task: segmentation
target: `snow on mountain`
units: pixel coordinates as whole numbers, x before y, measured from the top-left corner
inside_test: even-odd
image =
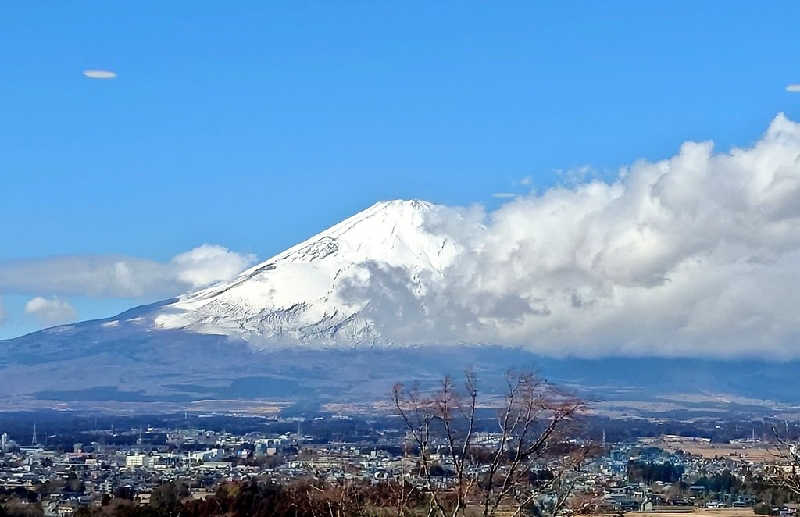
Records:
[[[459,247],[445,236],[433,233],[426,225],[426,217],[437,207],[431,203],[415,200],[397,200],[378,203],[311,238],[243,272],[235,279],[181,296],[176,302],[159,308],[154,320],[155,328],[180,329],[207,334],[221,334],[243,338],[256,348],[268,348],[275,345],[350,346],[365,344],[388,344],[371,319],[363,314],[363,309],[370,303],[370,299],[353,299],[342,294],[343,286],[367,284],[371,274],[368,266],[402,268],[407,271],[412,292],[422,294],[426,288],[424,280],[440,277],[459,252]]]

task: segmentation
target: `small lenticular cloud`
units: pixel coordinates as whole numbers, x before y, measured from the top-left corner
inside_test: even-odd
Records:
[[[800,83],[796,83],[794,84],[790,84],[786,86],[786,91],[791,92],[800,92]]]
[[[83,71],[83,75],[88,78],[95,79],[114,79],[117,75],[116,73],[108,70],[92,69],[88,69]]]

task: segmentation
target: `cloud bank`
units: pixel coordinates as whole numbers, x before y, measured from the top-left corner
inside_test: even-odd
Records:
[[[25,308],[25,312],[34,316],[43,324],[52,324],[63,323],[73,321],[77,318],[77,311],[69,303],[54,296],[50,298],[38,297],[33,298],[26,303]]]
[[[459,342],[519,345],[550,355],[581,355],[743,356],[800,357],[800,190],[800,126],[781,114],[775,118],[764,135],[750,148],[715,153],[711,142],[686,142],[675,156],[658,162],[640,161],[622,169],[612,183],[596,180],[517,198],[488,214],[482,207],[436,209],[427,221],[430,231],[447,235],[464,248],[442,278],[411,279],[406,271],[370,263],[370,282],[348,286],[344,295],[372,300],[365,310],[385,335],[398,342],[434,343]]]
[[[61,296],[82,295],[101,297],[163,297],[172,296],[187,290],[205,286],[217,281],[228,280],[253,263],[255,259],[254,255],[237,253],[217,245],[205,244],[174,257],[167,263],[138,258],[109,256],[67,256],[37,259],[0,262],[0,292],[28,294],[48,293]]]

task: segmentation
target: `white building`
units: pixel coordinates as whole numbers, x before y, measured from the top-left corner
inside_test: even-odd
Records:
[[[146,467],[149,463],[149,457],[145,455],[141,454],[135,454],[126,456],[126,467],[129,468]]]

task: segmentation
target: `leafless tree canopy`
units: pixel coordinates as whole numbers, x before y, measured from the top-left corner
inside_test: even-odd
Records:
[[[399,384],[394,387],[393,399],[396,410],[406,425],[409,437],[416,451],[416,477],[421,480],[428,499],[428,516],[445,517],[476,513],[486,517],[493,516],[500,510],[510,510],[516,515],[535,507],[538,512],[554,515],[564,508],[572,491],[571,472],[582,462],[586,452],[585,447],[566,447],[554,456],[553,444],[563,444],[570,423],[584,406],[580,401],[560,393],[545,381],[529,373],[507,375],[505,397],[491,405],[480,402],[476,376],[468,371],[460,388],[448,376],[434,393],[423,394],[417,389],[409,389]],[[478,432],[475,427],[479,407],[497,407],[495,432]],[[541,470],[547,475],[536,475]]]
[[[776,448],[775,455],[778,460],[771,473],[771,479],[774,484],[788,490],[796,495],[800,496],[800,444],[792,442],[788,438],[783,436],[773,426],[772,430],[776,440]]]

